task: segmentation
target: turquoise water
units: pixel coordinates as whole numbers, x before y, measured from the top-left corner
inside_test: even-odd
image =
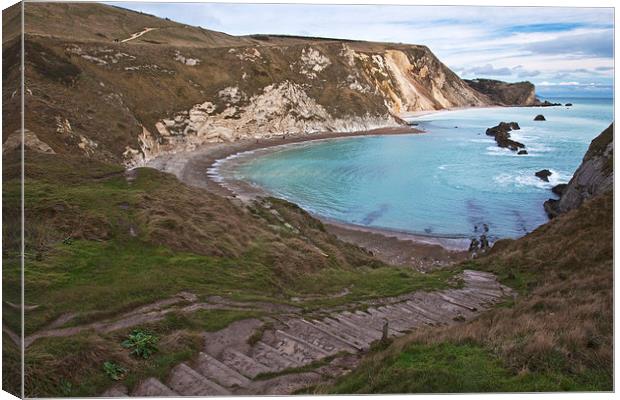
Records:
[[[469,109],[431,114],[416,119],[425,134],[362,137],[324,140],[280,147],[275,151],[257,153],[233,167],[234,177],[255,185],[277,196],[294,202],[311,212],[333,220],[365,226],[440,237],[471,237],[488,224],[491,239],[521,236],[548,221],[542,203],[553,196],[550,187],[568,181],[579,164],[591,140],[613,121],[612,99],[556,99],[563,103],[572,102],[574,107]],[[485,135],[485,129],[502,121],[517,121],[522,130],[511,132],[512,138],[525,144],[529,154],[519,156],[508,150],[499,148],[491,137]],[[553,172],[548,184],[534,176],[535,171],[547,168]],[[540,112],[548,121],[534,123],[533,118]]]

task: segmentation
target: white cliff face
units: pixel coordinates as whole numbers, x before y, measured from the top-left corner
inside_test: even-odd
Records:
[[[209,101],[196,105],[189,110],[180,112],[172,118],[167,118],[157,122],[156,127],[158,135],[154,135],[145,128],[139,137],[140,149],[127,148],[124,155],[128,166],[140,166],[161,154],[195,150],[197,147],[211,143],[231,142],[244,139],[265,138],[280,135],[300,135],[331,131],[351,132],[398,125],[393,117],[386,113],[384,116],[359,116],[348,118],[337,118],[331,115],[313,99],[308,96],[302,85],[287,81],[265,87],[262,93],[251,97],[246,105],[236,105],[245,94],[234,88],[226,88],[219,93],[229,101],[228,107],[217,114],[215,105]]]
[[[311,79],[317,78],[317,75],[326,69],[331,63],[330,59],[321,53],[317,50],[311,47],[307,48],[303,48],[300,59],[300,73]]]

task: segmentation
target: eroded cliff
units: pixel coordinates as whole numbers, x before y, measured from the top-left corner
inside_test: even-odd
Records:
[[[586,200],[609,191],[613,191],[613,124],[612,124],[592,141],[585,155],[581,164],[567,185],[553,191],[560,194],[559,200],[551,199],[545,202],[544,206],[548,215],[552,218],[577,208]]]

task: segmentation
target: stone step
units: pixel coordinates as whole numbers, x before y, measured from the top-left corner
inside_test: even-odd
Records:
[[[290,358],[296,361],[298,365],[306,365],[318,359],[328,356],[328,353],[320,348],[309,343],[298,337],[289,334],[281,330],[276,330],[274,333],[274,340],[269,344],[285,357]]]
[[[398,303],[394,306],[397,307],[404,313],[408,313],[407,320],[411,322],[412,326],[412,329],[414,329],[427,324],[432,321],[424,317],[416,310],[409,308],[403,303]]]
[[[450,295],[445,293],[438,293],[438,295],[444,299],[447,302],[454,305],[462,308],[468,311],[473,312],[477,311],[478,310],[478,306],[470,303],[458,298],[452,293]]]
[[[402,310],[399,306],[393,304],[388,306],[378,307],[376,310],[386,315],[390,323],[396,330],[403,331],[409,331],[415,324],[411,318],[411,314]]]
[[[291,319],[285,323],[289,327],[288,332],[307,341],[321,348],[330,355],[332,355],[342,351],[346,351],[350,353],[358,352],[354,347],[343,341],[331,335],[326,334],[323,332],[299,319]]]
[[[246,387],[250,382],[250,380],[244,376],[208,354],[200,352],[195,369],[202,375],[217,382],[226,387]]]
[[[337,318],[342,316],[337,314],[336,316],[329,318],[324,319],[324,322],[335,324],[339,324],[347,329],[347,333],[351,336],[357,337],[361,340],[370,343],[376,340],[376,334],[368,331],[364,328],[367,324],[363,324],[356,321],[351,321],[346,318]]]
[[[205,377],[198,372],[191,368],[186,363],[181,363],[172,369],[168,382],[169,386],[175,391],[181,395],[186,396],[221,396],[230,395],[231,393],[221,386]]]
[[[489,303],[492,297],[482,294],[475,290],[468,288],[463,288],[458,291],[459,295],[464,299],[473,303],[476,303],[481,309],[484,305]]]
[[[448,293],[452,296],[458,299],[460,299],[473,305],[480,309],[484,307],[484,304],[488,303],[489,296],[483,295],[476,295],[477,292],[464,289],[460,289],[460,290]]]
[[[263,364],[232,348],[228,348],[223,351],[221,360],[224,364],[250,379],[255,378],[258,374],[272,372],[271,368]]]
[[[275,367],[279,370],[295,367],[300,365],[296,360],[287,356],[265,342],[260,341],[251,349],[251,357],[262,364]]]
[[[437,320],[431,317],[424,313],[419,309],[415,307],[404,302],[399,304],[401,307],[410,311],[411,311],[414,316],[414,318],[417,318],[422,324],[429,325],[435,325],[437,324]]]
[[[299,321],[310,326],[312,328],[322,333],[346,344],[357,351],[364,349],[363,345],[359,344],[357,340],[341,335],[334,334],[330,329],[326,329],[322,326],[315,323],[318,321],[310,322],[303,319],[300,319]]]
[[[452,304],[442,297],[441,297],[439,293],[428,293],[423,302],[425,307],[430,310],[434,311],[437,315],[441,316],[445,320],[451,320],[454,316],[458,315],[463,311],[462,307]]]
[[[150,377],[139,383],[132,393],[132,396],[139,397],[179,397],[179,394],[174,391],[155,378]]]
[[[346,321],[364,331],[366,335],[374,340],[380,339],[382,335],[382,325],[379,321],[375,321],[370,314],[358,315],[352,313],[347,311],[343,311],[335,317],[339,320]]]
[[[416,303],[412,301],[406,301],[406,305],[416,310],[423,316],[429,320],[432,321],[435,325],[439,324],[443,324],[447,318],[443,315],[437,314],[429,309],[421,303]]]
[[[313,320],[312,324],[323,331],[347,341],[352,345],[359,350],[363,350],[367,349],[369,344],[365,341],[361,340],[357,337],[351,336],[346,332],[344,330],[340,330],[330,325],[318,320]]]
[[[409,329],[406,329],[401,321],[398,321],[397,316],[381,310],[373,308],[369,308],[368,311],[374,318],[383,322],[388,321],[388,331],[390,335],[398,336]]]
[[[364,312],[358,310],[349,317],[355,319],[359,325],[368,326],[374,333],[376,330],[376,338],[380,339],[382,336],[384,321],[368,313]],[[388,326],[388,334],[394,335],[399,333],[391,327]]]
[[[321,322],[327,326],[331,327],[333,331],[334,330],[339,331],[351,337],[356,339],[360,342],[368,345],[374,341],[372,337],[360,331],[357,325],[351,325],[341,322],[329,317],[325,317]]]

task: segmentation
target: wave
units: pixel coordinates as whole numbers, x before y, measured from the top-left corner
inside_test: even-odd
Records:
[[[549,177],[549,182],[546,182],[534,175],[536,171],[528,170],[527,171],[523,170],[513,174],[509,173],[501,173],[493,178],[494,182],[502,186],[527,187],[536,187],[542,189],[549,189],[561,183],[566,183],[570,180],[570,176],[564,174],[552,169],[548,169],[552,173]]]

